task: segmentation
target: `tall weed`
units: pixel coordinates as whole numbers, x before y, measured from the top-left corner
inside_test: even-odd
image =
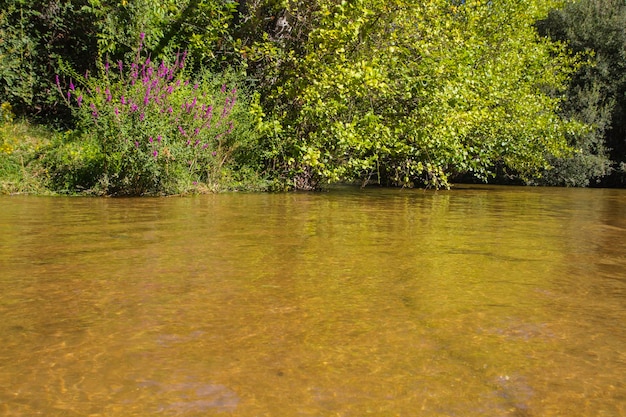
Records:
[[[249,139],[234,135],[235,130],[250,133],[245,125],[251,124],[246,104],[242,102],[232,76],[224,75],[225,81],[204,70],[193,78],[186,71],[186,53],[178,53],[171,62],[155,62],[142,51],[144,34],[131,64],[104,61],[100,76],[78,75],[68,70],[69,78],[56,77],[56,85],[63,98],[74,110],[79,122],[78,146],[64,144],[78,154],[83,154],[82,163],[56,164],[56,172],[66,186],[109,195],[173,194],[200,189],[218,189],[225,167],[232,163],[234,152]],[[79,170],[85,175],[76,175]]]

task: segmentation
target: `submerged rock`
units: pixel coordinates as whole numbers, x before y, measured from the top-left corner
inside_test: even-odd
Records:
[[[159,403],[156,412],[170,415],[181,416],[206,412],[215,411],[225,412],[228,411],[234,411],[240,400],[236,393],[224,385],[211,383],[199,382],[167,383],[149,380],[140,383],[140,387],[156,389],[156,396],[159,397]]]

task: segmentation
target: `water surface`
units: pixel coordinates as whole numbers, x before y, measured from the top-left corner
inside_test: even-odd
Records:
[[[460,187],[449,192],[339,188],[320,194],[233,194],[177,198],[107,199],[28,197],[0,197],[0,416],[201,416],[222,415],[245,416],[626,416],[626,191],[503,187]]]

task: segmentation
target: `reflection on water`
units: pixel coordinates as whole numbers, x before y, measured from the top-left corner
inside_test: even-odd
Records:
[[[322,194],[241,194],[158,199],[110,199],[1,197],[0,219],[0,416],[143,416],[147,415],[324,416],[626,416],[626,190],[603,190],[461,187],[450,192],[339,188]]]

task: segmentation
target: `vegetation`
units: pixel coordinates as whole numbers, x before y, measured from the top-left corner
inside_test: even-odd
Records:
[[[218,188],[224,174],[225,164],[237,162],[241,149],[254,142],[255,136],[250,113],[245,110],[250,104],[238,98],[242,93],[235,87],[223,83],[220,88],[211,74],[202,70],[191,79],[185,69],[186,53],[178,54],[171,63],[152,61],[149,56],[142,56],[144,34],[142,33],[135,57],[131,64],[104,62],[102,75],[97,77],[75,75],[77,82],[70,78],[68,87],[62,88],[60,77],[56,76],[56,84],[67,105],[75,109],[78,133],[69,140],[62,141],[48,162],[55,188],[74,190],[89,190],[104,194],[119,195],[169,194],[185,192],[200,184],[212,188]]]
[[[35,193],[40,194],[48,192],[46,185],[47,181],[47,174],[40,160],[42,150],[47,146],[52,135],[50,131],[40,126],[34,126],[24,121],[15,121],[11,106],[7,102],[0,104],[0,194],[11,193]]]
[[[497,2],[478,0],[347,0],[218,0],[14,0],[0,12],[0,100],[3,110],[0,174],[3,192],[58,192],[115,195],[171,194],[232,189],[315,189],[329,182],[352,181],[385,185],[446,187],[459,178],[483,181],[519,181],[538,184],[584,186],[600,181],[622,183],[626,149],[624,124],[626,7],[620,0],[508,0]],[[23,133],[28,126],[48,125],[47,137]]]
[[[626,3],[622,0],[580,0],[568,3],[560,9],[551,10],[547,18],[538,23],[539,31],[557,41],[566,42],[572,54],[578,54],[586,57],[588,64],[581,66],[571,79],[561,110],[563,116],[580,120],[592,127],[587,134],[570,137],[570,143],[576,152],[568,158],[552,158],[555,169],[545,173],[543,182],[552,185],[563,185],[586,186],[591,182],[607,185],[626,185]]]

